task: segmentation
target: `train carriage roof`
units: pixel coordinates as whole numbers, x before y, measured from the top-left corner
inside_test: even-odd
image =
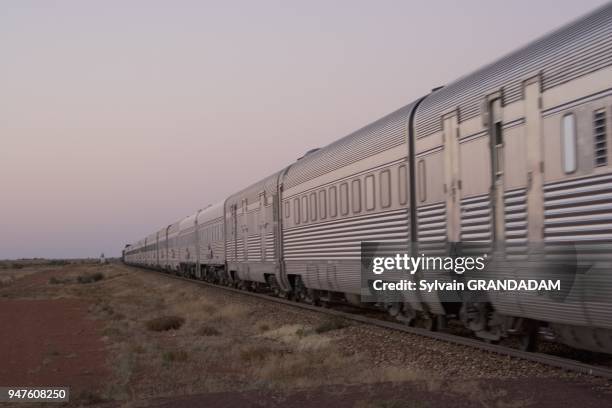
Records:
[[[541,74],[541,85],[544,91],[612,64],[612,2],[581,18],[474,72],[455,81],[427,97],[418,107],[415,118],[416,138],[427,136],[441,130],[441,116],[453,108],[459,107],[459,120],[463,121],[480,115],[483,97],[502,88],[503,102],[507,104],[522,99],[522,82],[530,75]]]
[[[224,202],[218,202],[207,207],[198,212],[197,219],[198,225],[202,225],[219,218],[223,216]]]
[[[410,115],[417,102],[413,102],[358,130],[320,149],[307,154],[290,167],[283,181],[284,187],[289,188],[324,174],[384,151],[406,143],[407,137],[407,126]]]
[[[259,199],[259,195],[262,191],[271,196],[277,193],[278,179],[280,171],[278,171],[267,177],[229,196],[226,201],[226,205],[229,206],[235,204],[239,206],[242,199],[247,199],[248,203],[252,203]]]

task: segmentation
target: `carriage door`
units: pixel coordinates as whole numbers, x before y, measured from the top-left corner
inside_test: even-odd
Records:
[[[232,256],[234,261],[238,260],[237,253],[238,255],[238,221],[237,208],[237,204],[231,204],[231,231],[232,235],[231,238],[233,246]]]
[[[266,260],[266,236],[268,223],[267,218],[268,214],[268,210],[266,207],[266,196],[265,191],[260,193],[259,198],[259,206],[258,225],[260,248],[260,254],[262,262]]]
[[[444,167],[445,180],[444,189],[446,196],[447,224],[448,242],[460,242],[460,203],[461,187],[459,165],[459,158],[458,123],[457,112],[454,111],[443,116]]]
[[[491,155],[491,187],[492,221],[494,227],[492,233],[492,241],[498,243],[502,243],[505,239],[504,187],[503,183],[504,165],[504,142],[502,112],[502,101],[500,92],[488,97],[488,115],[489,143]]]
[[[241,234],[241,239],[240,239],[242,247],[242,252],[238,252],[241,256],[239,261],[244,261],[248,259],[248,202],[246,198],[242,200],[242,207],[240,217],[240,227],[239,234]]]
[[[543,213],[543,175],[542,142],[540,104],[540,85],[539,76],[536,76],[524,82],[525,110],[525,128],[527,144],[527,228],[528,242],[541,242],[543,239],[544,214]]]

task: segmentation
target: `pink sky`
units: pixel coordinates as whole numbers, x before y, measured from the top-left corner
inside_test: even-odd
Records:
[[[134,241],[284,166],[312,148],[323,146],[430,91],[601,5],[605,0],[559,1],[446,1],[428,2],[394,1],[213,2],[201,1],[12,1],[0,2],[0,259],[24,257],[81,257],[119,254],[125,243]]]

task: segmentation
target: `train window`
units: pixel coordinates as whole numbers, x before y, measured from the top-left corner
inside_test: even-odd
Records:
[[[295,198],[294,201],[294,206],[293,210],[294,214],[294,222],[295,224],[299,224],[300,222],[300,203],[299,198]]]
[[[365,177],[365,206],[366,210],[373,210],[375,207],[375,184],[374,175],[369,175]]]
[[[310,193],[310,220],[312,221],[316,221],[317,217],[317,196],[315,192]]]
[[[340,185],[340,211],[341,215],[347,215],[349,211],[348,194],[348,184],[345,182]]]
[[[568,114],[562,117],[562,160],[563,168],[566,173],[571,173],[577,170],[576,128],[575,115],[573,114]]]
[[[285,218],[289,218],[290,216],[290,205],[289,201],[286,201],[285,204],[284,208],[285,214]]]
[[[404,205],[408,202],[407,187],[407,169],[405,165],[401,165],[398,169],[398,173],[399,189],[398,187],[399,195],[399,201],[400,205]]]
[[[425,162],[422,158],[418,163],[418,167],[417,171],[418,175],[418,190],[419,200],[422,202],[426,201],[426,171]]]
[[[303,197],[302,195],[301,208],[301,218],[303,222],[308,222],[308,213],[309,215],[308,206],[308,198],[305,194]]]
[[[319,211],[320,219],[325,219],[327,215],[327,211],[326,210],[327,206],[326,199],[326,189],[325,191],[324,189],[319,191]]]
[[[606,113],[605,109],[594,111],[594,152],[595,166],[607,166],[607,144]]]
[[[391,205],[391,178],[389,170],[385,170],[380,173],[380,196],[381,205],[384,209]]]
[[[361,210],[361,180],[357,179],[352,181],[352,187],[351,185],[352,193],[352,200],[351,198],[352,209],[353,213],[359,213]]]
[[[335,186],[331,186],[329,190],[329,211],[330,217],[336,217],[337,215],[337,189]]]

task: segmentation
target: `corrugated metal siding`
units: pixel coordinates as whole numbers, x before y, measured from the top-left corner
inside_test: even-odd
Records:
[[[226,251],[227,255],[226,257],[228,261],[236,261],[235,250],[236,246],[233,240],[229,241],[228,241],[226,245]]]
[[[585,177],[568,181],[546,184],[544,188],[545,224],[544,235],[546,243],[563,242],[600,241],[612,240],[612,175]]]
[[[405,209],[340,219],[334,221],[290,228],[284,231],[284,256],[287,261],[327,259],[360,259],[361,241],[390,242],[408,242],[408,217]]]
[[[485,194],[461,199],[461,241],[468,242],[490,242],[492,238],[492,223],[491,204],[489,194]]]
[[[252,235],[247,238],[247,253],[248,261],[261,261],[261,237],[258,235]]]
[[[270,232],[266,234],[265,241],[265,260],[268,261],[275,261],[276,253],[275,255],[274,234],[273,232]]]
[[[511,190],[504,192],[505,243],[507,255],[511,256],[518,255],[526,255],[527,251],[527,236],[528,232],[527,215],[527,191],[523,188]]]
[[[544,91],[581,76],[612,64],[612,4],[608,4],[593,13],[534,42],[471,74],[461,78],[427,97],[419,106],[415,118],[416,137],[424,137],[442,130],[440,117],[447,111],[459,107],[461,122],[480,115],[482,99],[487,93],[503,87],[504,103],[507,104],[522,99],[522,81],[528,75],[542,71],[542,84]]]
[[[415,103],[413,102],[378,120],[313,153],[301,159],[290,168],[283,182],[285,187],[289,188],[368,157],[406,143],[407,139],[407,127],[410,114]]]
[[[332,263],[316,262],[307,263],[300,261],[287,261],[287,273],[292,274],[301,275],[304,282],[307,287],[317,289],[359,294],[361,291],[361,264],[359,259],[352,259],[350,260],[344,260]]]
[[[447,239],[447,223],[446,204],[443,202],[424,206],[417,208],[417,218],[418,226],[417,231],[418,237],[419,249],[423,251],[429,256],[439,252],[444,252]]]

